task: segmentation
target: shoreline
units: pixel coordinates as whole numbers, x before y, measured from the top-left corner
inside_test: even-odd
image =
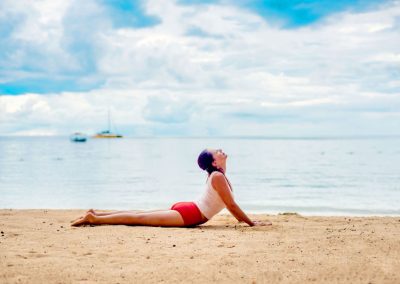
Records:
[[[328,211],[323,213],[321,212],[311,212],[313,213],[299,211],[299,210],[288,211],[280,210],[263,211],[247,209],[243,209],[247,215],[264,215],[268,216],[283,215],[298,215],[306,217],[367,217],[377,217],[381,218],[388,217],[394,218],[399,217],[400,219],[400,213],[357,213],[359,214],[348,212],[348,211],[344,213],[340,212]],[[0,208],[0,212],[9,210],[12,211],[44,211],[42,210],[51,211],[68,211],[85,212],[90,208],[85,209],[79,208],[15,208]],[[101,209],[93,208],[94,210],[98,210],[103,212],[122,211],[136,211],[140,212],[143,211],[154,210],[155,206],[147,209],[128,209],[124,208],[114,209]],[[220,215],[230,215],[229,211],[225,209],[218,214]],[[170,208],[164,208],[167,210]]]
[[[171,228],[128,226],[100,226],[70,227],[70,221],[82,215],[86,210],[22,209],[0,209],[0,283],[73,283],[77,282],[88,283],[169,283],[180,281],[199,283],[217,282],[224,283],[400,283],[400,217],[314,216],[305,216],[295,213],[275,215],[259,214],[249,214],[250,218],[258,220],[269,220],[274,224],[270,227],[250,227],[225,214],[218,215],[208,222],[195,228]]]

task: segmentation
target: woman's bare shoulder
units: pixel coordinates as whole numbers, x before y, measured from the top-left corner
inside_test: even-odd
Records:
[[[219,171],[215,171],[213,172],[212,172],[210,176],[213,177],[218,176],[222,177],[225,175]]]
[[[226,178],[223,173],[219,172],[213,172],[210,177],[211,181],[212,184],[214,188],[223,186],[227,184],[226,182]]]
[[[224,174],[218,171],[215,171],[211,173],[209,177],[209,178],[211,181],[212,183],[215,179],[216,181],[218,180],[225,179]]]

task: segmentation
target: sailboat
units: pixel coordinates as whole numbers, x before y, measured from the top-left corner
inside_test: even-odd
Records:
[[[121,138],[124,137],[120,134],[115,133],[111,132],[111,127],[110,112],[108,109],[108,126],[107,130],[104,130],[100,132],[93,136],[93,138]]]
[[[80,132],[76,132],[72,134],[71,133],[70,138],[71,142],[86,142],[87,138],[86,135]]]

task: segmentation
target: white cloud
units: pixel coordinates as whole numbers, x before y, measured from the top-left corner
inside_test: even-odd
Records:
[[[44,133],[68,133],[77,130],[97,132],[104,121],[107,108],[111,108],[117,122],[128,133],[138,135],[164,134],[199,135],[215,134],[224,135],[259,135],[344,134],[354,132],[373,134],[394,133],[392,127],[399,124],[400,87],[399,70],[400,40],[398,18],[400,14],[400,3],[383,6],[379,10],[360,13],[344,12],[330,16],[322,22],[301,28],[286,30],[277,28],[255,14],[225,5],[180,6],[173,1],[147,1],[145,7],[148,13],[162,19],[159,25],[140,29],[126,28],[115,29],[101,6],[95,1],[80,2],[57,1],[25,2],[21,6],[10,0],[9,8],[25,14],[25,20],[12,35],[14,40],[42,48],[48,59],[39,56],[30,60],[43,65],[43,70],[56,70],[62,74],[62,70],[81,70],[87,55],[94,65],[91,75],[82,79],[97,81],[100,77],[105,82],[102,88],[84,93],[63,93],[51,95],[27,95],[15,97],[0,97],[0,133],[34,133],[35,127]],[[9,54],[7,64],[17,66],[26,62],[31,49],[27,47],[17,49]],[[27,75],[9,70],[5,78]],[[80,51],[70,47],[82,43],[85,50]],[[33,4],[32,10],[25,8]],[[190,34],[193,30],[202,32]]]
[[[373,56],[366,61],[378,62],[387,63],[399,64],[400,62],[400,53],[382,53]]]
[[[14,70],[23,66],[32,69],[41,70],[47,72],[53,72],[60,69],[65,70],[70,66],[72,57],[68,53],[63,47],[61,42],[63,34],[63,17],[69,6],[69,1],[58,0],[24,1],[10,1],[6,0],[2,1],[1,8],[5,12],[0,15],[0,19],[6,22],[10,19],[16,20],[11,34],[7,40],[11,47],[5,51],[5,57],[3,60],[2,65]]]

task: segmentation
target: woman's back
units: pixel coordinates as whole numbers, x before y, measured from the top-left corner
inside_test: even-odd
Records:
[[[195,202],[198,207],[203,215],[209,220],[227,206],[225,204],[223,201],[216,190],[214,188],[212,184],[212,180],[216,173],[220,173],[215,171],[216,172],[212,172],[207,181],[205,191],[200,198],[196,201]],[[232,192],[231,193],[233,196]]]

